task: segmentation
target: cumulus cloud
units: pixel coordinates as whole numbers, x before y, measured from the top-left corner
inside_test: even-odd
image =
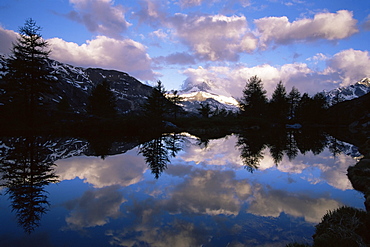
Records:
[[[222,15],[197,15],[175,14],[173,17],[169,18],[168,25],[175,30],[175,35],[197,55],[201,60],[222,61],[237,61],[239,58],[239,53],[246,52],[251,52],[255,50],[258,42],[256,38],[248,29],[247,21],[244,16],[233,16],[229,17]]]
[[[154,80],[157,75],[152,69],[152,60],[147,52],[147,48],[141,43],[128,39],[124,39],[120,40],[111,38],[104,36],[97,36],[95,39],[87,40],[85,44],[79,45],[73,42],[67,42],[60,38],[54,38],[46,40],[49,44],[49,48],[51,51],[50,58],[62,62],[77,66],[86,67],[95,67],[118,70],[126,72],[142,80]],[[9,54],[12,47],[12,42],[14,42],[18,34],[13,31],[4,29],[0,25],[0,41],[2,45],[0,47],[0,53]]]
[[[242,202],[248,198],[251,193],[251,185],[244,180],[239,180],[235,179],[235,173],[232,171],[196,170],[191,175],[184,183],[179,185],[172,194],[171,199],[164,202],[162,207],[172,213],[184,213],[217,215],[221,214],[230,215],[238,215],[239,213]]]
[[[143,174],[147,168],[146,169],[146,164],[143,158],[137,155],[136,151],[130,151],[125,154],[108,157],[104,160],[96,157],[75,157],[57,161],[56,173],[61,181],[73,179],[77,177],[92,185],[96,188],[101,188],[114,185],[128,186],[141,181]]]
[[[195,64],[195,57],[185,52],[177,52],[166,56],[160,56],[153,59],[154,60],[158,63],[173,64],[186,65]]]
[[[164,226],[158,225],[158,220],[146,224],[135,222],[127,227],[123,230],[109,232],[111,239],[110,244],[116,246],[154,246],[158,247],[179,246],[201,246],[205,243],[209,242],[209,236],[203,226],[178,219],[168,223]]]
[[[320,70],[311,69],[307,63],[290,63],[279,66],[274,66],[267,64],[258,65],[253,67],[248,67],[240,65],[226,66],[213,66],[184,69],[183,74],[187,77],[183,84],[183,88],[187,88],[205,82],[209,83],[213,92],[223,95],[233,96],[237,98],[242,97],[242,91],[245,86],[248,79],[255,75],[261,78],[265,88],[270,96],[277,84],[281,79],[288,91],[294,86],[302,92],[306,92],[312,95],[323,90],[330,90],[339,86],[347,86],[356,82],[365,77],[370,77],[370,56],[368,51],[364,51],[350,49],[339,52],[330,58],[320,53],[309,59],[315,62],[319,60],[325,60],[327,65],[326,69]]]
[[[333,210],[341,206],[341,203],[332,199],[324,198],[313,198],[303,194],[298,194],[280,190],[265,190],[260,186],[255,186],[253,196],[254,198],[250,206],[246,212],[266,217],[270,216],[273,217],[277,217],[283,212],[295,217],[303,217],[307,222],[318,223],[328,210]]]
[[[7,54],[9,54],[12,48],[12,43],[15,42],[19,34],[11,30],[8,30],[4,29],[0,24],[0,53]]]
[[[313,61],[316,65],[318,62],[319,61],[323,61],[328,60],[328,58],[325,54],[321,53],[317,53],[317,54],[311,57],[306,59],[308,61]]]
[[[164,22],[167,17],[167,14],[163,9],[164,4],[163,1],[157,0],[140,0],[139,3],[140,6],[140,10],[134,13],[134,16],[138,18],[140,23],[144,23],[153,26],[157,26],[163,22]]]
[[[86,43],[79,45],[73,42],[67,42],[59,38],[53,38],[48,40],[52,51],[50,57],[61,62],[67,63],[78,66],[89,67],[98,67],[108,69],[114,69],[124,71],[142,80],[152,80],[155,78],[155,74],[152,70],[152,60],[146,51],[146,47],[140,43],[129,39],[118,40],[104,36],[97,36],[95,39],[86,41]]]
[[[303,42],[321,39],[334,40],[343,39],[349,37],[358,32],[358,28],[356,26],[357,20],[354,19],[352,12],[345,10],[341,10],[334,13],[319,13],[314,16],[313,19],[302,19],[290,22],[286,16],[280,17],[267,17],[255,20],[254,22],[260,35],[260,44],[262,48],[267,48],[268,44],[273,42],[276,44],[288,44],[296,42]]]
[[[339,82],[340,82],[340,86],[347,86],[356,82],[365,77],[370,77],[370,55],[368,51],[363,51],[351,49],[347,49],[349,50],[344,50],[334,55],[328,62],[328,67],[325,72],[332,74],[334,78],[337,77]]]
[[[206,68],[200,67],[196,69],[191,68],[184,71],[183,72],[187,77],[183,85],[184,88],[204,82],[212,82],[212,91],[224,95],[229,95],[239,99],[242,95],[242,91],[245,86],[248,79],[253,76],[256,75],[261,78],[265,88],[270,96],[277,84],[281,79],[288,90],[293,86],[304,92],[315,93],[323,88],[328,87],[325,83],[327,79],[325,76],[316,73],[309,68],[307,64],[301,63],[295,63],[291,64],[286,64],[277,68],[268,64],[264,64],[252,67],[247,67],[239,65],[233,66],[211,66]]]
[[[120,208],[121,204],[125,202],[125,200],[122,195],[119,191],[120,186],[110,186],[112,187],[107,187],[97,190],[89,190],[84,193],[81,197],[70,201],[65,203],[66,208],[71,211],[69,216],[66,217],[66,221],[69,228],[74,229],[81,229],[87,227],[101,226],[106,224],[109,220],[109,218],[116,218],[121,215]]]
[[[203,4],[204,3],[213,4],[221,1],[219,0],[180,0],[179,2],[181,7],[184,8],[199,6]],[[225,4],[230,5],[232,5],[237,3],[244,7],[246,7],[250,5],[250,0],[230,0],[226,2],[225,3]]]
[[[212,140],[208,143],[207,148],[200,148],[198,144],[193,143],[184,147],[185,152],[178,155],[178,159],[187,162],[195,162],[196,164],[209,165],[223,165],[227,164],[235,168],[242,167],[242,163],[239,151],[235,148],[237,137],[234,135],[227,138]]]
[[[125,11],[122,5],[114,5],[114,1],[110,0],[70,0],[70,2],[73,6],[75,10],[67,14],[67,17],[73,20],[81,23],[85,25],[87,29],[91,32],[105,35],[109,37],[119,38],[121,35],[131,24],[126,21],[124,15]]]

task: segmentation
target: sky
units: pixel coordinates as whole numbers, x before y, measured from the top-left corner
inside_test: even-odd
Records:
[[[155,85],[156,81],[161,80],[167,90],[189,88],[205,81],[215,93],[238,98],[250,77],[256,75],[261,78],[268,95],[272,93],[278,82],[282,81],[289,92],[293,86],[310,94],[352,84],[366,77],[370,77],[370,0],[340,0],[332,1],[310,0],[142,0],[2,0],[0,4],[0,53],[8,55],[20,27],[31,17],[42,29],[42,37],[49,42],[50,58],[79,67],[96,67],[126,72],[146,84]]]

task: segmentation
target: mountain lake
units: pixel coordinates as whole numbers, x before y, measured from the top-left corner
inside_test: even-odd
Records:
[[[283,246],[294,242],[311,244],[315,228],[327,211],[336,209],[344,205],[364,209],[364,195],[354,189],[347,177],[347,168],[356,164],[360,155],[355,147],[327,136],[311,147],[297,139],[288,141],[292,136],[285,136],[282,144],[277,137],[274,144],[236,134],[229,135],[218,139],[202,140],[187,133],[167,134],[141,144],[122,142],[106,143],[98,141],[94,143],[74,138],[17,137],[4,139],[0,142],[1,168],[0,222],[0,246],[166,246]]]

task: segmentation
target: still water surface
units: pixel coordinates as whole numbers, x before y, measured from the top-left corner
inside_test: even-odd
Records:
[[[2,187],[0,199],[0,238],[1,246],[195,246],[283,246],[292,242],[311,243],[315,226],[326,212],[345,205],[363,209],[363,195],[353,189],[346,175],[348,167],[355,164],[356,160],[349,154],[351,146],[340,144],[342,152],[335,152],[326,145],[319,150],[299,152],[297,148],[289,151],[277,152],[277,145],[262,145],[256,150],[252,150],[256,144],[245,144],[237,134],[203,142],[193,136],[185,134],[158,138],[131,149],[128,144],[116,143],[111,146],[116,155],[99,157],[88,156],[89,142],[76,139],[68,139],[56,141],[43,141],[34,148],[44,147],[47,154],[39,159],[56,165],[51,169],[40,172],[44,180],[50,181],[40,185],[36,197],[39,205],[33,205],[39,212],[39,217],[29,218],[25,217],[32,209],[25,210],[14,204],[33,208],[26,203],[19,203],[19,188],[11,190]],[[16,149],[7,142],[1,142],[3,158],[11,167],[18,162],[10,153]],[[3,175],[2,184],[8,184],[12,178]],[[12,174],[13,170],[9,171],[3,168],[2,174]],[[13,140],[13,143],[24,143],[24,140]],[[53,171],[55,176],[47,177]]]

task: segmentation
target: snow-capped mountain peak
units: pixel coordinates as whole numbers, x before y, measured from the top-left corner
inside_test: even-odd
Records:
[[[235,98],[227,96],[220,95],[213,93],[202,91],[197,87],[194,87],[189,90],[185,91],[181,91],[177,94],[182,98],[181,106],[187,111],[196,113],[201,106],[201,104],[208,104],[212,111],[220,110],[224,110],[234,112],[238,112],[238,102]],[[169,96],[173,95],[173,92],[168,94]]]
[[[360,97],[370,92],[370,78],[363,78],[363,79],[357,82],[350,86],[337,88],[330,91],[324,91],[325,96],[326,95],[329,105],[333,105],[339,102],[350,100]]]

